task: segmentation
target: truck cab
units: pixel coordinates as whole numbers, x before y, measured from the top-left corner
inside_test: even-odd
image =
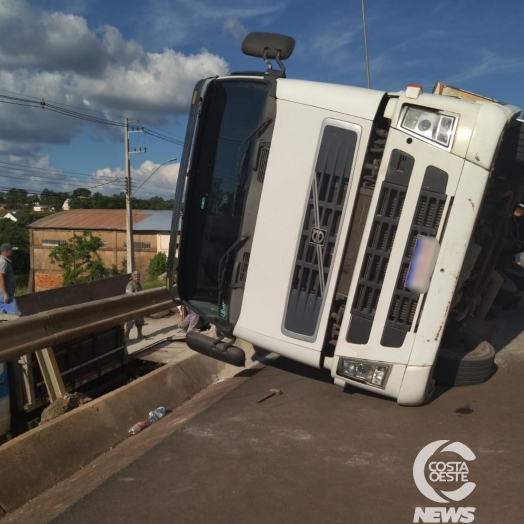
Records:
[[[507,136],[521,136],[520,108],[486,99],[466,100],[458,97],[423,92],[421,86],[409,85],[405,91],[392,93],[356,87],[288,79],[282,62],[291,56],[295,40],[281,35],[254,32],[244,40],[243,52],[264,59],[268,69],[203,80],[195,87],[176,194],[172,238],[179,239],[178,284],[170,283],[171,290],[187,306],[218,328],[216,340],[197,333],[188,333],[188,346],[216,358],[242,366],[242,352],[233,345],[237,337],[264,349],[314,367],[329,369],[335,385],[348,384],[396,399],[402,405],[419,405],[429,398],[437,355],[447,333],[468,316],[473,316],[504,247],[494,249],[492,243],[473,250],[476,227],[490,225],[492,235],[509,219],[522,194],[522,165],[513,145],[507,151],[500,148]],[[488,191],[493,201],[483,215],[482,208]]]

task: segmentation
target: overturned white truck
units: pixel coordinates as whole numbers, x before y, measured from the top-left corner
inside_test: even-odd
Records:
[[[439,94],[425,94],[420,86],[411,85],[404,91],[391,93],[354,87],[288,79],[282,61],[290,57],[295,41],[290,37],[268,33],[251,33],[243,43],[243,53],[264,59],[268,68],[261,72],[241,72],[200,81],[194,91],[175,201],[170,260],[172,295],[218,328],[216,340],[195,332],[188,333],[187,344],[195,350],[242,367],[245,355],[234,343],[236,337],[251,342],[254,346],[318,368],[327,368],[337,386],[351,385],[396,399],[400,405],[419,405],[430,397],[435,377],[450,385],[473,384],[489,377],[495,355],[482,321],[500,296],[507,298],[499,305],[515,304],[524,288],[524,277],[512,260],[523,249],[512,235],[514,210],[523,192],[524,132],[518,108],[458,90],[447,97],[448,86],[438,85]],[[177,243],[179,254],[176,270],[174,264]]]

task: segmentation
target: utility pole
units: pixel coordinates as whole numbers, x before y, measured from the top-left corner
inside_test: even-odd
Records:
[[[126,226],[127,268],[127,273],[133,273],[135,266],[134,260],[133,237],[133,223],[132,214],[131,191],[131,177],[130,166],[129,143],[129,122],[128,118],[125,118],[125,124],[124,128],[125,134],[125,161],[126,183]]]
[[[124,140],[125,146],[125,162],[126,184],[126,243],[127,253],[126,257],[127,265],[127,272],[132,273],[135,269],[133,237],[132,198],[131,172],[130,165],[129,134],[129,119],[125,117],[125,123],[124,128],[125,136]],[[146,148],[133,151],[133,153],[146,153]],[[130,132],[143,132],[142,128],[141,129],[133,130]]]

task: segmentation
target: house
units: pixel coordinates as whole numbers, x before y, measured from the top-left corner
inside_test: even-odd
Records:
[[[50,207],[46,205],[42,205],[38,203],[35,203],[33,207],[33,211],[38,212],[46,212],[50,211]]]
[[[122,209],[74,209],[53,214],[36,221],[29,226],[31,270],[29,288],[36,292],[62,286],[62,271],[57,264],[52,264],[49,255],[53,248],[67,242],[74,234],[81,235],[85,229],[101,239],[102,245],[97,251],[104,265],[109,268],[115,265],[118,270],[125,269],[127,251],[126,238],[126,211]],[[148,210],[133,210],[133,228],[135,263],[136,269],[146,276],[150,260],[159,252],[168,254],[172,215],[172,211]]]
[[[7,214],[2,217],[2,218],[7,219],[9,219],[13,221],[13,222],[17,222],[18,219],[12,214],[8,212]]]

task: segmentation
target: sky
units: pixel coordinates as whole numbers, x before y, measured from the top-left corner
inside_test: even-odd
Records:
[[[130,127],[143,127],[147,132],[130,133],[130,150],[147,151],[130,155],[133,186],[136,198],[173,198],[193,87],[199,79],[244,70],[266,70],[262,60],[241,54],[242,39],[252,31],[284,33],[296,39],[295,52],[286,63],[287,77],[367,87],[361,0],[139,0],[0,0],[0,192],[16,186],[35,194],[44,189],[70,192],[82,186],[108,195],[124,191],[125,162],[123,122],[126,117],[131,121]],[[520,0],[395,0],[364,0],[371,88],[395,93],[411,83],[421,84],[427,93],[440,81],[524,108],[524,2]]]

